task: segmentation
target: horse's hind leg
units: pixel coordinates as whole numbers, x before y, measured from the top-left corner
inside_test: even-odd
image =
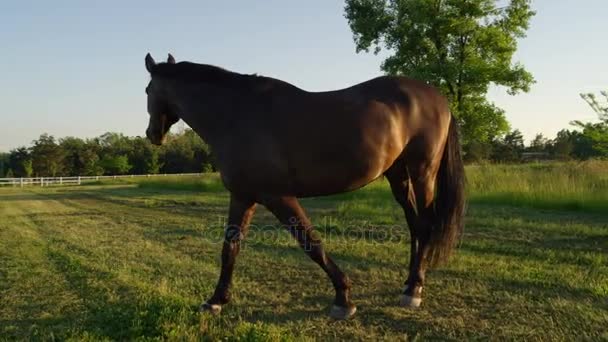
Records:
[[[356,309],[350,299],[350,291],[351,283],[349,279],[339,268],[325,252],[320,239],[315,233],[313,228],[303,209],[295,197],[270,197],[261,201],[279,220],[297,240],[299,244],[310,258],[318,264],[327,273],[331,280],[335,289],[336,293],[334,304],[330,313],[331,317],[337,319],[347,319],[355,313]]]
[[[426,271],[425,261],[428,250],[433,217],[432,204],[434,189],[434,177],[426,177],[416,170],[410,175],[403,160],[398,160],[385,174],[390,184],[392,192],[396,200],[403,208],[410,232],[410,252],[409,271],[403,296],[401,300],[401,305],[412,307],[420,307]]]

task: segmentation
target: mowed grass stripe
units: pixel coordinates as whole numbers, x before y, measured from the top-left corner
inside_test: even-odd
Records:
[[[3,279],[1,298],[3,303],[0,307],[0,318],[4,332],[9,336],[14,332],[24,330],[31,334],[35,335],[39,326],[54,326],[58,329],[68,329],[72,325],[65,318],[65,314],[70,311],[79,311],[78,295],[68,289],[65,278],[55,268],[52,262],[48,258],[49,243],[41,236],[40,231],[46,227],[40,227],[32,220],[32,216],[42,211],[53,210],[60,213],[64,208],[56,202],[42,204],[37,195],[29,194],[19,199],[20,206],[8,206],[6,201],[0,202],[0,209],[3,216],[12,218],[0,223],[0,240],[3,246],[0,250],[2,269],[6,273]]]
[[[15,231],[22,233],[12,236],[21,248],[30,254],[12,255],[10,260],[27,260],[30,264],[18,269],[48,270],[31,281],[36,285],[31,290],[32,294],[26,298],[28,302],[41,303],[46,297],[55,302],[67,302],[66,306],[76,307],[84,305],[86,310],[74,313],[66,322],[71,322],[72,327],[78,326],[80,321],[90,319],[102,326],[107,326],[107,331],[102,329],[101,334],[111,332],[116,336],[122,336],[120,331],[125,331],[124,318],[116,313],[103,313],[103,317],[112,318],[106,322],[98,316],[96,307],[106,308],[127,299],[137,298],[141,292],[141,277],[124,277],[125,272],[121,271],[119,260],[139,271],[147,269],[154,272],[159,268],[158,264],[148,266],[141,264],[133,265],[133,260],[153,260],[152,255],[162,254],[166,260],[168,254],[153,250],[150,255],[135,255],[135,258],[124,255],[114,255],[116,251],[138,251],[150,249],[151,244],[145,240],[144,247],[137,245],[133,246],[129,241],[138,241],[133,237],[134,227],[124,227],[120,228],[110,220],[99,222],[99,217],[94,217],[94,220],[67,215],[74,210],[61,210],[71,207],[54,200],[45,200],[43,206],[41,201],[23,201],[25,211],[13,210],[14,217],[19,218],[14,222]],[[59,298],[45,295],[38,287],[47,288],[53,277],[63,278],[65,287],[56,289],[56,293],[78,293],[78,298]],[[20,298],[19,294],[6,293],[6,298]],[[55,218],[48,217],[48,212],[56,212]],[[148,288],[163,289],[155,284],[151,284]],[[106,254],[101,246],[107,246],[110,251]],[[27,282],[20,281],[23,286],[32,286]],[[40,241],[49,241],[48,247]],[[29,241],[37,242],[31,247]],[[40,283],[38,279],[44,279],[45,283]],[[44,265],[36,264],[39,259]],[[16,287],[17,291],[22,292],[22,288]],[[150,298],[159,297],[156,294]],[[132,320],[126,320],[129,325]],[[123,277],[128,279],[119,280]]]

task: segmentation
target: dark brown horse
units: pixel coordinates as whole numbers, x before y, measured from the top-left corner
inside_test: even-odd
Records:
[[[201,306],[201,310],[216,313],[230,300],[229,291],[236,257],[258,202],[271,211],[298,241],[305,251],[330,277],[336,293],[330,316],[340,319],[348,318],[357,311],[350,298],[351,281],[326,253],[297,198],[334,194],[358,189],[383,175],[388,179],[395,199],[402,206],[410,229],[411,247],[408,275],[401,305],[419,307],[427,268],[446,260],[463,230],[464,193],[463,188],[464,175],[455,120],[450,113],[446,99],[435,89],[421,82],[401,77],[379,77],[342,90],[315,93],[302,90],[286,82],[266,77],[234,73],[214,66],[175,61],[170,54],[167,63],[157,64],[148,53],[144,62],[152,78],[146,89],[150,120],[146,134],[153,144],[161,144],[171,125],[182,119],[208,143],[215,154],[222,181],[231,194],[228,220],[222,252],[221,274],[214,294]]]

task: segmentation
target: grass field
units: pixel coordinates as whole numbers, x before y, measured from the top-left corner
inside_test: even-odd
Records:
[[[415,310],[398,307],[399,296],[406,273],[409,235],[400,211],[383,180],[353,193],[302,201],[320,232],[325,236],[328,252],[353,280],[353,298],[359,309],[353,320],[334,322],[327,315],[334,294],[330,282],[318,266],[307,259],[287,233],[276,228],[276,220],[261,207],[237,263],[232,301],[217,318],[197,313],[198,305],[212,293],[219,273],[219,256],[228,196],[214,175],[191,179],[173,178],[49,188],[0,189],[0,339],[79,340],[125,340],[130,339],[207,340],[394,339],[412,340],[445,339],[459,340],[514,339],[541,340],[608,340],[608,164],[597,162],[584,164],[556,164],[533,166],[476,166],[467,168],[470,201],[464,239],[450,264],[429,272],[423,307]]]

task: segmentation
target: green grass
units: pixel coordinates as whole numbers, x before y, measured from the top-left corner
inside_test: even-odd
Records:
[[[325,240],[329,253],[354,282],[353,299],[360,309],[351,321],[333,322],[327,316],[334,292],[324,273],[302,253],[286,232],[276,228],[276,220],[261,207],[237,263],[232,303],[217,317],[197,314],[197,306],[212,293],[219,271],[222,232],[229,196],[223,191],[216,175],[188,178],[155,178],[69,187],[0,189],[0,339],[57,340],[201,340],[400,339],[482,340],[493,339],[562,340],[608,340],[608,212],[602,210],[605,183],[596,181],[606,175],[585,164],[577,173],[576,164],[537,166],[477,166],[468,170],[470,200],[465,237],[450,265],[429,272],[423,306],[416,311],[397,306],[406,271],[409,235],[402,216],[384,181],[379,181],[357,192],[302,201]],[[581,204],[566,211],[563,204],[574,199]],[[554,185],[548,191],[541,183]],[[583,180],[564,175],[578,174]],[[557,193],[571,198],[559,200]]]
[[[582,162],[525,164],[521,165],[479,165],[467,167],[467,176],[471,203],[479,203],[505,204],[543,209],[604,212],[608,212],[608,161],[595,161]]]

